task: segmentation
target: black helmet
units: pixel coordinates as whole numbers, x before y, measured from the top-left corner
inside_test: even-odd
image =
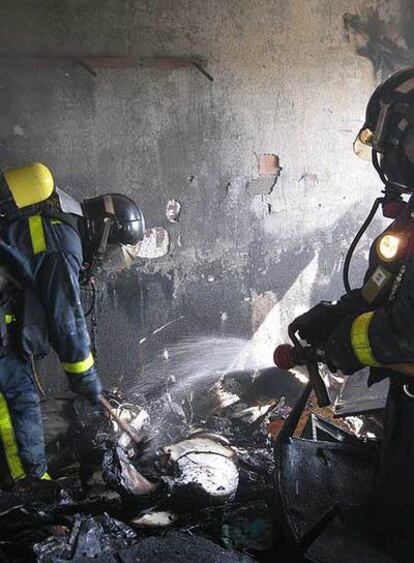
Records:
[[[82,205],[85,218],[87,245],[95,250],[100,246],[105,238],[105,243],[114,244],[135,244],[143,239],[144,235],[145,225],[144,217],[141,210],[132,199],[124,195],[118,194],[107,194],[90,199],[84,200]],[[107,225],[108,232],[105,237],[105,225]]]
[[[368,103],[365,122],[356,139],[354,146],[355,153],[359,156],[368,149],[372,149],[372,161],[381,178],[385,185],[404,193],[414,193],[414,67],[410,67],[394,74],[379,86],[372,95]]]

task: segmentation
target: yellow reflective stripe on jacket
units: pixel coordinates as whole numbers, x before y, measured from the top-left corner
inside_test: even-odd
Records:
[[[5,324],[10,324],[16,320],[16,319],[15,315],[11,314],[5,314],[4,316],[4,320]]]
[[[4,395],[0,392],[0,437],[3,447],[7,463],[11,477],[15,480],[21,479],[25,476],[25,472],[19,456],[18,448],[12,423],[7,403]]]
[[[373,367],[379,367],[382,365],[375,358],[372,351],[369,340],[368,330],[374,314],[374,312],[368,312],[370,313],[365,313],[359,316],[354,320],[351,331],[351,342],[354,353],[361,364]]]
[[[80,374],[85,372],[91,368],[94,364],[94,358],[91,352],[85,359],[77,362],[69,363],[61,363],[65,371],[71,373]]]
[[[42,219],[41,215],[29,216],[29,227],[32,245],[34,255],[44,252],[46,249],[46,243]]]
[[[52,479],[48,473],[46,472],[42,474],[40,478],[42,480],[52,480]]]

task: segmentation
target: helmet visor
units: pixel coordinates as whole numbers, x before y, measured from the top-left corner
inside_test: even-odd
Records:
[[[372,157],[372,148],[373,144],[374,136],[373,132],[368,128],[362,128],[359,132],[353,144],[353,148],[355,155],[363,160],[367,161],[371,161]]]

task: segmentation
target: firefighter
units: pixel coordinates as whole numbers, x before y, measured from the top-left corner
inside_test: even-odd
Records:
[[[412,485],[414,472],[414,68],[407,68],[393,75],[376,89],[368,103],[365,123],[358,135],[354,147],[356,153],[368,153],[384,185],[384,197],[380,199],[384,216],[395,219],[375,240],[370,251],[369,265],[362,288],[350,291],[336,303],[322,302],[293,322],[301,337],[311,345],[325,350],[326,361],[331,370],[340,370],[348,376],[367,366],[370,366],[369,386],[387,377],[391,381],[387,400],[380,475],[375,512],[372,522],[389,549],[402,561],[412,560],[413,540],[411,526],[414,516],[414,489]]]
[[[0,257],[1,261],[0,282],[0,471],[3,486],[12,485],[22,480],[48,479],[40,406],[32,375],[32,360],[45,356],[51,345],[56,352],[67,375],[70,389],[95,404],[99,402],[102,391],[102,385],[97,373],[80,296],[80,274],[85,271],[85,259],[90,266],[105,254],[106,244],[135,244],[144,237],[144,220],[141,210],[131,199],[119,194],[110,194],[86,200],[81,204],[56,187],[51,171],[42,163],[34,163],[0,173]]]

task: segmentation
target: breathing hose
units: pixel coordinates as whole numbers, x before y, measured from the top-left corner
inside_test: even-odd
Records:
[[[380,197],[375,200],[371,210],[368,215],[364,222],[360,228],[351,244],[347,253],[345,259],[343,270],[343,281],[345,289],[348,294],[352,291],[350,286],[349,279],[349,273],[350,265],[355,249],[359,242],[361,238],[371,223],[380,205],[384,202],[384,198]]]
[[[360,240],[372,221],[378,209],[381,204],[398,203],[402,202],[401,194],[406,192],[407,188],[405,185],[389,181],[381,166],[377,150],[372,150],[372,163],[385,187],[383,191],[384,196],[376,199],[369,214],[353,240],[347,253],[344,264],[343,273],[343,281],[345,289],[348,294],[352,292],[349,281],[349,271],[350,265],[354,251]],[[384,215],[387,217],[396,217],[392,215]]]

